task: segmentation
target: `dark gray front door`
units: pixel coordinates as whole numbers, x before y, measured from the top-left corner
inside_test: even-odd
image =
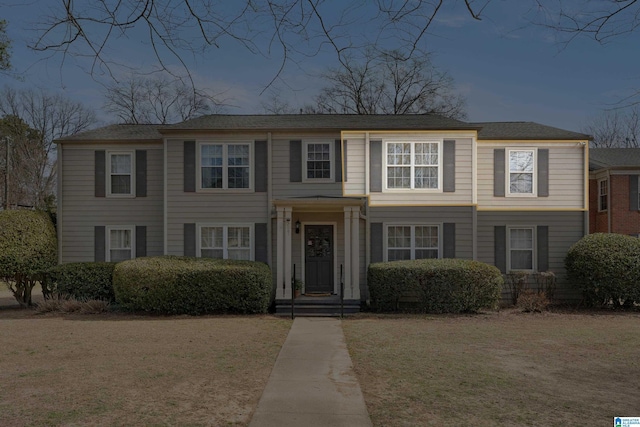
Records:
[[[333,277],[334,279],[333,252],[333,225],[305,225],[305,292],[327,292],[332,293],[334,288]]]

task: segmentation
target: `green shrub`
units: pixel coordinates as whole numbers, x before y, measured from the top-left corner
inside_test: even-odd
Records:
[[[249,261],[238,261],[167,256],[143,258],[117,263],[114,273],[113,283],[117,302],[128,309],[173,314],[238,313],[265,313],[269,305],[272,288],[272,278],[270,270],[266,264]]]
[[[50,275],[51,283],[49,292],[53,292],[64,298],[69,297],[82,301],[93,300],[115,301],[115,296],[112,281],[113,273],[116,263],[96,262],[81,262],[58,265],[50,271]]]
[[[368,282],[373,310],[381,311],[396,311],[402,308],[412,308],[421,312],[444,313],[476,312],[483,308],[495,308],[500,300],[503,277],[497,268],[481,262],[455,259],[430,259],[426,260],[399,261],[371,264],[368,270]]]
[[[583,292],[585,303],[589,306],[599,306],[609,304],[618,305],[640,303],[640,239],[618,234],[606,234],[598,233],[585,236],[570,248],[565,259],[565,265],[569,281]]]
[[[5,281],[19,304],[24,307],[32,305],[31,292],[37,282],[43,280],[45,273],[57,263],[57,241],[55,229],[47,215],[41,212],[25,210],[0,211],[0,280]]]

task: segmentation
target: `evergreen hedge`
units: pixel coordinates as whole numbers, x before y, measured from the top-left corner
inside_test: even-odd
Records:
[[[169,314],[244,313],[266,313],[270,302],[272,289],[272,276],[268,265],[259,262],[223,260],[168,256],[135,259],[118,263],[115,268],[113,280],[116,302],[129,309]]]
[[[423,312],[442,313],[476,312],[484,308],[496,308],[500,300],[503,278],[498,268],[480,262],[456,259],[427,259],[423,260],[399,261],[370,264],[367,279],[370,292],[372,307],[375,311],[389,312],[404,309]]]
[[[94,300],[101,300],[111,302],[115,302],[115,296],[112,283],[113,273],[116,263],[98,262],[79,262],[59,265],[50,271],[51,285],[50,291],[64,297],[69,296],[77,300],[83,301]]]
[[[596,233],[584,237],[570,248],[565,258],[565,266],[570,283],[582,291],[586,305],[593,307],[611,304],[615,306],[640,303],[640,239],[620,234],[610,234]]]

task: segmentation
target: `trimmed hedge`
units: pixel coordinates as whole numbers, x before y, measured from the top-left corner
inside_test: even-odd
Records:
[[[427,259],[423,260],[399,261],[370,264],[368,271],[368,282],[373,310],[386,312],[409,308],[420,312],[447,313],[476,312],[483,308],[496,308],[500,300],[503,277],[497,268],[481,262],[456,259]]]
[[[272,288],[272,276],[269,267],[263,263],[248,261],[239,261],[167,256],[135,259],[118,263],[114,269],[113,284],[117,303],[129,309],[169,314],[242,313],[265,313],[269,305]]]
[[[115,297],[112,280],[116,263],[98,262],[80,262],[59,265],[51,270],[50,274],[52,282],[52,292],[62,296],[69,296],[81,301],[98,300],[113,302],[115,301]]]
[[[620,234],[610,234],[596,233],[584,237],[570,248],[565,259],[565,264],[568,278],[571,284],[582,291],[586,305],[594,307],[608,304],[619,305],[640,303],[640,239]]]
[[[31,305],[31,292],[36,283],[42,280],[45,273],[57,263],[57,241],[55,228],[47,215],[41,212],[26,210],[0,211],[0,279],[6,282],[16,299],[22,307]]]

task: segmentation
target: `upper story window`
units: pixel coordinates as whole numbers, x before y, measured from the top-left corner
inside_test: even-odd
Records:
[[[107,157],[108,161],[107,167],[108,173],[108,196],[133,196],[134,165],[132,152],[109,152]]]
[[[439,258],[439,226],[435,225],[390,225],[386,227],[387,236],[387,261],[433,258]]]
[[[604,179],[599,181],[598,182],[598,211],[606,211],[608,208],[608,179]]]
[[[199,225],[199,256],[211,258],[241,260],[252,260],[252,227],[248,225],[213,225]]]
[[[535,150],[508,150],[508,195],[535,195],[535,166],[536,154]]]
[[[333,153],[333,148],[334,144],[328,143],[305,142],[304,146],[305,150],[304,156],[305,160],[304,164],[305,170],[305,180],[323,180],[330,181],[333,177],[333,167],[332,163]]]
[[[199,161],[200,189],[251,189],[251,144],[245,143],[200,143]]]
[[[106,262],[118,262],[134,258],[133,248],[134,248],[134,226],[112,226],[107,228],[107,239]]]
[[[508,229],[508,234],[507,239],[509,247],[508,246],[509,263],[508,261],[509,270],[519,270],[534,271],[534,227],[513,227]]]
[[[422,189],[439,190],[441,187],[441,167],[440,142],[388,142],[386,145],[386,189]]]

